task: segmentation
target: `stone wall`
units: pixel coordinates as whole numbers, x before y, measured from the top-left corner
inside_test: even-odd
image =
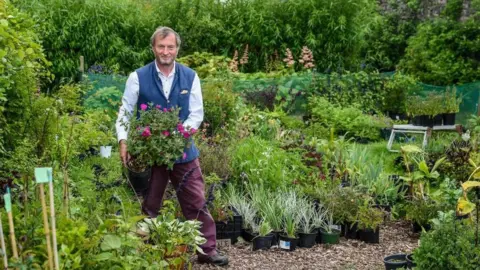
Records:
[[[418,13],[415,15],[422,20],[438,16],[445,6],[448,0],[420,0],[420,7]],[[394,10],[400,10],[402,14],[406,17],[411,17],[411,10],[406,6],[407,0],[379,0],[379,3],[382,8],[382,10],[387,12]],[[463,0],[463,6],[462,15],[460,19],[462,21],[469,17],[473,12],[471,5],[471,0]]]

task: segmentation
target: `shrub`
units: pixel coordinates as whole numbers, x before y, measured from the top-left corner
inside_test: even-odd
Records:
[[[426,21],[418,26],[418,30],[416,35],[409,39],[404,59],[402,59],[399,66],[401,70],[407,73],[418,77],[420,81],[435,85],[446,85],[470,82],[480,79],[480,59],[478,55],[480,51],[478,44],[480,41],[480,30],[478,27],[478,22],[473,17],[464,22],[460,22],[449,19],[439,18],[432,21]]]
[[[292,151],[286,151],[280,148],[273,143],[254,136],[241,140],[232,151],[232,166],[235,176],[245,175],[250,183],[255,184],[262,184],[266,187],[274,189],[282,187],[288,186],[308,175],[308,168],[302,164],[300,155]]]
[[[414,252],[414,259],[418,269],[478,269],[480,264],[478,259],[480,255],[480,248],[475,245],[475,230],[471,224],[464,224],[450,220],[442,223],[433,230],[422,234],[420,241],[420,245]]]
[[[45,58],[37,35],[34,30],[34,22],[27,14],[20,12],[8,1],[2,1],[0,8],[0,58],[3,59],[0,63],[0,127],[0,155],[4,146],[10,149],[14,148],[16,139],[21,138],[25,130],[25,122],[32,116],[31,105],[31,100],[35,92],[39,92],[39,80],[50,75],[44,68],[50,64]]]

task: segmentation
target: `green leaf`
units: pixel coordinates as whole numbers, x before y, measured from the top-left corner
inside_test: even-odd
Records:
[[[406,145],[401,147],[401,151],[407,153],[421,153],[422,151],[422,149],[415,145]]]
[[[430,174],[428,169],[428,165],[426,164],[425,160],[423,160],[419,163],[418,164],[419,170],[423,172],[424,174],[428,176]]]
[[[103,261],[111,259],[113,256],[113,254],[109,252],[103,252],[105,253],[101,253],[97,255],[95,259],[98,261]]]
[[[474,204],[462,197],[463,198],[459,198],[457,205],[457,212],[463,215],[467,214],[471,212],[475,209],[475,204]]]
[[[101,247],[102,251],[113,250],[117,249],[121,247],[121,240],[118,236],[112,235],[106,235],[101,245]]]
[[[480,182],[478,181],[467,181],[463,183],[462,182],[462,187],[465,192],[474,187],[480,187]]]

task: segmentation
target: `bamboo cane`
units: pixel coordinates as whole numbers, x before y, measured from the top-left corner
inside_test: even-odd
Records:
[[[7,186],[7,193],[3,195],[5,206],[6,211],[7,213],[9,225],[9,230],[12,248],[12,253],[14,258],[17,259],[18,257],[17,247],[16,242],[15,236],[13,219],[11,203],[11,197],[10,190]]]
[[[0,242],[3,253],[4,269],[7,270],[8,268],[8,261],[6,249],[4,236],[3,233],[3,226],[2,222],[1,213],[0,214]]]
[[[16,241],[14,229],[13,216],[11,211],[9,212],[7,212],[9,223],[9,229],[11,241],[13,257],[16,259],[18,258],[18,255]]]
[[[44,184],[39,184],[41,201],[44,226],[44,231],[46,239],[48,257],[49,267],[50,269],[54,269],[53,259],[52,250],[50,239],[50,230],[48,220],[47,208],[45,200],[44,188]]]
[[[54,257],[55,269],[60,269],[57,248],[56,228],[55,215],[54,200],[53,181],[49,181],[50,205],[50,210],[52,226],[53,249]]]

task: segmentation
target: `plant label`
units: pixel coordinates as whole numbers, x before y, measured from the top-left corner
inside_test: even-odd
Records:
[[[341,225],[330,225],[330,228],[336,230],[340,230],[341,232]]]
[[[7,213],[10,212],[11,212],[11,197],[10,193],[4,194],[4,198],[5,208]]]
[[[47,167],[43,168],[35,168],[35,175],[36,183],[47,183],[52,181],[52,168],[50,167]]]
[[[283,249],[290,250],[290,243],[291,242],[287,241],[280,240],[280,248]]]

